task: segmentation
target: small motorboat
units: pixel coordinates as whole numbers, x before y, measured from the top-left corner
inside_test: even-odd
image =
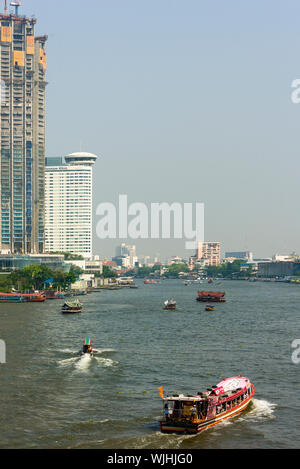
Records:
[[[83,348],[81,352],[81,356],[82,355],[90,354],[88,355],[93,356],[94,353],[90,338],[87,338],[84,343]]]
[[[81,313],[83,308],[82,302],[81,304],[79,300],[75,300],[77,301],[69,302],[65,302],[62,308],[62,313],[65,314],[70,314]]]
[[[164,309],[167,310],[176,310],[177,306],[177,304],[175,300],[173,299],[169,300],[168,299],[165,303],[165,305]]]
[[[206,311],[211,312],[215,310],[215,307],[211,306],[212,305],[207,305],[206,307]]]
[[[255,394],[255,388],[248,378],[240,376],[226,379],[204,392],[200,392],[196,395],[186,395],[182,394],[164,397],[163,387],[159,388],[161,397],[163,400],[163,419],[160,423],[162,433],[196,434],[229,418],[234,417],[246,410]]]

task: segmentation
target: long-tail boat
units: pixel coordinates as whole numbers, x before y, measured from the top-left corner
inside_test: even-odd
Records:
[[[175,300],[173,299],[169,300],[168,299],[165,303],[164,309],[167,310],[176,310],[177,308],[177,304]]]
[[[199,291],[198,294],[197,301],[201,302],[205,302],[209,303],[214,302],[226,302],[226,298],[225,297],[226,293],[224,292],[203,291],[202,291]]]
[[[161,432],[166,433],[188,433],[193,434],[198,433],[205,429],[237,415],[248,407],[255,393],[255,388],[248,378],[239,376],[223,380],[217,385],[210,388],[205,392],[200,392],[196,395],[175,395],[168,397],[163,397],[163,388],[159,388],[164,404],[164,417],[160,424]]]
[[[93,352],[93,348],[90,337],[89,339],[88,337],[87,339],[85,339],[83,347],[81,354],[82,355],[88,354],[92,356],[93,356],[94,350]]]

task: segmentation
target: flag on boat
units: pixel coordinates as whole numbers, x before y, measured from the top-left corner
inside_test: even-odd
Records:
[[[89,346],[91,345],[91,339],[90,338],[86,338],[85,343],[84,345]]]
[[[164,396],[163,393],[163,386],[161,386],[161,387],[157,389],[160,391],[160,396],[162,400]]]

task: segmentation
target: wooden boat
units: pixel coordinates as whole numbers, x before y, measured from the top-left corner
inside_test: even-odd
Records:
[[[246,409],[250,403],[255,393],[255,388],[248,378],[239,376],[223,380],[217,385],[203,393],[199,392],[196,396],[175,395],[171,397],[163,398],[163,389],[161,388],[161,394],[164,404],[164,419],[160,422],[161,432],[166,433],[186,433],[195,434],[200,432],[205,429],[237,415]]]
[[[67,302],[63,305],[62,309],[62,313],[65,314],[81,313],[83,308],[83,305],[77,300],[73,302]]]
[[[213,302],[218,302],[218,303],[222,302],[226,302],[226,298],[225,297],[226,293],[224,292],[201,291],[200,291],[198,293],[197,301],[202,302],[210,303]]]
[[[215,307],[208,305],[206,307],[206,311],[211,312],[215,310]]]
[[[92,356],[94,355],[93,346],[92,348],[91,339],[89,338],[87,338],[84,343],[83,348],[81,354],[81,355],[85,355],[88,354]]]
[[[167,310],[176,310],[177,306],[177,304],[175,300],[171,299],[172,300],[168,300],[165,302],[165,306],[164,309]]]

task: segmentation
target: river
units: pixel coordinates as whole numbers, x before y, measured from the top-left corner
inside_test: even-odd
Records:
[[[217,448],[300,448],[299,419],[299,404],[300,366],[292,362],[292,341],[300,339],[299,318],[300,286],[272,283],[252,283],[240,281],[222,281],[221,285],[200,285],[201,289],[216,289],[227,292],[227,303],[217,305],[214,313],[205,312],[205,304],[196,302],[198,285],[186,286],[179,280],[167,280],[158,285],[144,285],[142,281],[137,281],[139,290],[126,289],[93,293],[82,298],[84,310],[81,315],[61,315],[60,310],[63,300],[48,301],[43,304],[0,304],[0,338],[6,342],[8,363],[0,365],[0,448],[190,449]],[[167,394],[180,393],[194,394],[234,375],[246,375],[256,386],[256,395],[248,410],[240,416],[211,428],[195,436],[160,434],[158,423],[163,409],[158,387],[163,386]],[[97,352],[94,358],[80,357],[78,353],[86,336],[90,336]],[[163,311],[163,302],[172,296],[178,301],[178,311]]]

